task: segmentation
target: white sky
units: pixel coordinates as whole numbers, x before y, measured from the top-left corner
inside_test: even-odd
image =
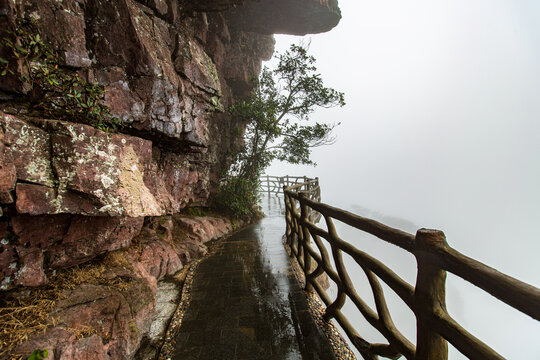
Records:
[[[329,33],[311,36],[311,51],[327,84],[345,93],[347,106],[341,109],[322,110],[313,115],[315,120],[343,123],[336,131],[338,141],[334,146],[316,149],[312,157],[319,165],[315,168],[275,164],[268,169],[267,174],[319,176],[321,182],[324,202],[347,208],[359,206],[388,215],[405,219],[421,227],[437,228],[445,231],[450,244],[460,251],[540,288],[540,235],[540,104],[540,0],[482,0],[466,1],[340,0],[343,18],[340,24]],[[454,279],[449,279],[449,292],[458,294],[459,310],[466,322],[484,311],[475,324],[467,324],[492,346],[509,358],[540,359],[540,324],[498,305],[485,305],[490,299]],[[277,50],[283,50],[299,38],[287,36],[277,36]],[[515,338],[516,331],[521,334],[520,340]],[[502,334],[500,328],[510,329]]]

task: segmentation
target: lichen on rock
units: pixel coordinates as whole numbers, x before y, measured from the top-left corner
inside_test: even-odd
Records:
[[[260,73],[262,61],[271,58],[274,46],[273,32],[287,32],[295,34],[326,31],[336,24],[340,16],[336,1],[166,0],[64,1],[0,0],[0,39],[26,20],[32,22],[47,44],[59,55],[58,67],[65,72],[105,89],[103,104],[124,125],[117,131],[103,131],[73,118],[55,119],[28,103],[39,104],[39,93],[31,90],[23,75],[29,72],[24,60],[15,58],[7,45],[0,40],[0,58],[5,59],[13,71],[0,78],[0,298],[16,297],[56,283],[63,273],[78,274],[80,282],[58,285],[63,297],[57,301],[45,333],[33,334],[16,351],[24,357],[37,348],[48,348],[51,357],[66,359],[133,359],[142,340],[148,337],[158,283],[195,259],[206,254],[205,242],[232,231],[231,221],[217,217],[184,217],[179,214],[188,206],[211,206],[222,172],[227,168],[240,144],[243,127],[225,110],[253,89],[253,79]],[[97,283],[78,271],[101,263]]]

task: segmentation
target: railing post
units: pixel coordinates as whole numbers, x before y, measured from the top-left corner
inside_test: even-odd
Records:
[[[304,265],[305,285],[304,289],[309,292],[313,292],[314,290],[313,286],[308,280],[308,275],[311,270],[311,256],[308,250],[308,246],[310,241],[310,234],[308,229],[305,224],[309,221],[309,209],[305,201],[307,197],[306,192],[301,192],[299,191],[301,216],[302,236],[302,245],[303,249]]]
[[[290,222],[289,218],[290,216],[292,220],[292,214],[290,214],[290,210],[288,205],[290,200],[286,197],[288,196],[285,190],[287,188],[284,184],[283,189],[285,207],[285,211],[286,229],[285,233],[286,237],[286,241],[289,246],[292,246],[291,237],[291,233],[292,231]]]
[[[320,192],[319,178],[317,177],[315,179],[316,181],[316,185],[315,183],[317,190],[315,195],[316,197],[314,200],[318,202],[320,202],[321,201]]]
[[[427,250],[436,244],[446,244],[444,232],[437,230],[421,229],[417,231],[415,241],[417,249],[414,253],[416,258],[418,267],[417,280],[415,290],[415,304],[416,308],[415,312],[417,320],[417,341],[416,360],[448,360],[448,346],[447,341],[438,334],[431,326],[426,315],[430,313],[435,313],[441,310],[446,311],[445,293],[446,271],[442,269],[431,260],[433,256]]]

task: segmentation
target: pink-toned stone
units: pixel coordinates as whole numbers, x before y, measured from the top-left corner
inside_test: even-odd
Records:
[[[172,201],[170,204],[173,213],[178,212],[189,203],[204,203],[208,197],[208,194],[199,194],[196,189],[203,193],[206,184],[200,180],[200,173],[190,168],[189,163],[185,157],[172,153],[164,153],[159,160],[162,170],[161,177],[162,183],[165,188],[161,191],[170,196]]]
[[[26,159],[31,163],[44,165],[39,169],[46,169],[34,173],[34,177],[29,176],[29,169],[37,169],[37,166],[16,166],[24,183],[16,185],[17,201],[16,206],[19,213],[37,215],[67,213],[88,215],[137,216],[147,216],[178,212],[188,203],[205,205],[209,197],[209,169],[207,165],[192,165],[192,161],[201,164],[199,159],[168,151],[158,151],[153,154],[152,142],[131,136],[119,134],[108,134],[86,125],[43,120],[39,122],[51,135],[38,128],[30,126],[10,115],[5,117],[10,119],[10,138],[16,142],[18,132],[26,133],[31,130],[47,140],[42,144],[38,140],[40,151],[30,156],[25,151],[32,152],[32,147],[24,146],[18,148],[16,156],[21,159]],[[193,142],[208,135],[198,133],[205,126],[200,126],[199,120],[195,120],[196,126],[187,133],[186,138],[191,138]],[[12,200],[8,193],[0,191],[5,204]],[[48,148],[52,145],[52,155]],[[53,172],[58,178],[52,177]]]
[[[139,276],[147,281],[151,288],[155,291],[157,288],[157,282],[165,276],[173,274],[182,269],[183,264],[179,257],[177,252],[172,245],[162,240],[157,240],[145,244],[142,253],[138,254],[131,254],[131,258],[134,259],[134,266],[138,272]]]
[[[192,83],[201,89],[212,94],[219,94],[220,84],[215,66],[211,59],[205,52],[203,47],[196,42],[192,40],[180,36],[178,37],[177,52],[175,55],[174,67],[177,72],[182,74],[188,78]]]
[[[55,311],[52,315],[59,322],[70,328],[75,329],[86,326],[95,329],[102,339],[115,339],[107,343],[107,352],[112,359],[122,359],[131,358],[139,346],[140,341],[149,328],[154,307],[154,298],[151,290],[145,282],[134,278],[128,290],[122,292],[105,286],[84,284],[71,291],[67,292],[66,299],[59,302]]]
[[[204,243],[218,238],[231,231],[232,227],[230,221],[216,217],[205,216],[205,217],[190,218],[188,217],[176,217],[175,219],[179,225],[183,227],[188,231],[188,235],[193,236],[199,239]]]
[[[14,198],[12,192],[0,192],[0,204],[10,204],[14,202]]]
[[[151,135],[158,135],[178,140],[182,138],[182,111],[178,94],[182,88],[180,78],[173,68],[169,46],[170,42],[169,25],[158,17],[151,17],[143,6],[133,1],[121,0],[116,2],[98,1],[87,4],[88,17],[103,19],[99,22],[92,22],[90,26],[92,34],[100,34],[91,40],[91,44],[98,61],[103,68],[120,67],[127,75],[115,82],[104,84],[111,93],[106,99],[118,116],[128,122],[134,127]],[[146,1],[145,3],[163,12],[167,6],[166,17],[177,17],[177,1]]]
[[[260,59],[268,60],[272,55],[275,42],[273,36],[257,34],[255,33],[233,32],[231,42],[226,45],[225,50],[224,58],[219,67],[220,73],[226,80],[235,98],[244,97],[250,94],[254,87],[253,78],[258,76],[262,67],[260,61],[254,61],[239,67],[238,65],[243,63],[243,59],[252,57],[255,52]]]
[[[39,184],[51,187],[55,185],[54,178],[50,162],[51,157],[50,150],[50,135],[45,131],[29,124],[12,115],[6,114],[0,111],[0,127],[5,127],[5,134],[4,141],[7,146],[6,151],[6,156],[8,161],[12,161],[12,165],[6,164],[6,166],[15,166],[18,180]]]
[[[16,170],[14,164],[11,162],[3,162],[5,161],[3,158],[0,164],[0,192],[5,194],[14,189],[15,189],[16,175]],[[8,199],[5,196],[4,199]]]
[[[143,251],[140,258],[140,262],[145,266],[147,272],[158,280],[167,275],[173,274],[181,269],[183,265],[173,247],[169,243],[162,241],[157,241],[150,244]]]
[[[142,227],[144,219],[140,218],[106,217],[96,217],[74,216],[67,232],[63,237],[61,242],[49,249],[50,267],[54,269],[66,268],[78,264],[83,263],[103,253],[123,248],[129,245],[131,241],[140,231]]]
[[[17,211],[22,214],[38,215],[67,213],[82,214],[91,214],[100,215],[99,209],[103,206],[93,195],[87,195],[82,192],[75,192],[63,190],[59,190],[41,185],[19,183],[16,187],[17,200],[16,205]]]
[[[149,331],[155,304],[155,297],[158,280],[179,270],[183,264],[180,257],[199,257],[207,252],[202,240],[215,236],[231,228],[230,221],[217,217],[188,218],[176,215],[163,218],[150,219],[137,239],[137,244],[122,253],[132,266],[124,267],[117,265],[109,267],[104,275],[111,280],[120,277],[130,284],[125,291],[104,285],[82,284],[64,292],[65,297],[57,303],[51,317],[55,319],[56,325],[48,329],[45,334],[38,334],[32,337],[17,349],[17,353],[26,356],[36,348],[47,348],[52,357],[60,359],[119,359],[132,358],[137,350],[141,340]],[[57,237],[61,233],[64,215],[39,217],[19,216],[14,222],[18,236],[25,237],[37,235],[37,229],[41,226],[50,236]],[[71,243],[51,245],[71,247],[76,243],[80,246],[99,237],[93,229],[107,227],[106,218],[86,218],[79,216],[70,221],[71,225],[66,236],[81,234],[84,229],[89,233],[87,238],[79,238]],[[74,336],[80,329],[94,329],[96,334],[80,339]],[[25,230],[23,225],[26,219],[39,218],[40,222],[33,223],[34,231]],[[45,240],[41,239],[34,244],[47,244]],[[7,231],[7,225],[0,225],[0,229]],[[186,227],[186,222],[194,226]],[[115,233],[123,233],[116,228]],[[189,247],[193,248],[191,253]]]
[[[15,188],[16,176],[16,169],[12,159],[11,152],[6,151],[5,141],[5,137],[4,132],[0,125],[0,193],[7,193]],[[0,204],[2,202],[5,198],[0,200]]]
[[[17,237],[18,244],[28,249],[47,249],[60,242],[66,233],[71,220],[71,215],[38,216],[20,215],[12,218],[11,223],[14,233]]]
[[[17,266],[18,256],[16,250],[15,244],[10,240],[11,236],[10,232],[8,230],[8,223],[4,221],[0,221],[0,289],[2,290],[7,289],[12,281],[17,270]]]
[[[26,251],[21,254],[22,260],[22,264],[19,269],[17,273],[17,277],[16,282],[17,285],[34,287],[45,284],[47,281],[47,277],[44,272],[43,267],[43,253],[41,249],[32,249],[26,252]]]
[[[91,63],[86,45],[85,23],[84,12],[80,2],[76,0],[64,0],[61,7],[51,1],[21,1],[19,4],[19,11],[29,14],[38,14],[40,19],[36,23],[43,38],[57,50],[63,64],[73,68],[89,67]],[[58,29],[69,29],[69,31],[58,31]],[[55,26],[50,26],[50,24],[55,24]]]
[[[67,330],[61,327],[48,328],[45,333],[32,336],[29,340],[20,345],[16,350],[14,355],[19,355],[26,359],[35,349],[48,349],[48,359],[57,359],[66,360],[70,359],[77,360],[113,360],[107,353],[108,346],[104,343],[103,339],[97,335],[91,335],[90,337],[79,339],[76,338],[76,329]]]
[[[20,80],[23,73],[23,61],[21,60],[11,59],[11,49],[5,45],[5,41],[0,41],[0,57],[10,60],[9,66],[13,73],[8,72],[5,76],[2,76],[2,81],[0,81],[0,90],[2,91],[22,94],[28,92],[28,87]],[[12,31],[15,29],[15,23],[16,5],[14,1],[10,0],[6,1],[0,1],[0,29],[2,29],[2,37],[7,37],[13,40],[13,36],[3,30]]]
[[[45,333],[39,333],[31,337],[16,348],[13,355],[26,358],[36,349],[48,349],[48,359],[55,359],[59,358],[63,347],[70,346],[67,344],[73,343],[77,341],[74,333],[69,331],[64,328],[57,327],[47,328]]]
[[[16,199],[17,197],[16,205],[17,211],[22,214],[38,215],[47,214],[54,214],[59,213],[60,208],[55,204],[56,198],[56,193],[55,189],[44,186],[24,183],[18,183],[16,189]]]
[[[284,25],[297,32],[310,28],[300,13],[307,12],[317,22],[322,18],[316,9],[324,9],[323,0],[306,0],[301,11],[289,14],[287,9],[299,10],[299,0],[272,2],[280,8],[267,12],[283,14],[285,18],[237,20],[232,12],[225,17],[220,11],[242,6],[236,13],[251,11],[244,1],[226,0],[179,1],[174,0],[0,1],[0,29],[10,29],[24,16],[38,19],[37,24],[43,36],[58,52],[66,71],[76,71],[81,77],[106,86],[105,102],[126,126],[121,131],[135,136],[102,132],[87,125],[40,119],[22,104],[0,106],[0,149],[0,204],[16,203],[0,216],[10,222],[1,222],[0,276],[2,290],[20,285],[33,286],[43,283],[57,270],[84,263],[111,251],[129,246],[143,224],[142,217],[176,214],[189,204],[206,206],[220,174],[230,163],[230,153],[238,144],[237,133],[243,130],[225,110],[240,97],[249,94],[253,87],[252,78],[259,74],[262,59],[269,58],[273,50],[273,36],[244,32],[251,28],[261,32]],[[106,276],[133,280],[133,287],[124,292],[104,286],[83,284],[68,292],[53,316],[60,322],[44,334],[38,334],[23,346],[26,356],[36,348],[48,348],[53,359],[131,359],[149,326],[157,281],[179,269],[188,262],[207,253],[204,242],[223,234],[231,226],[219,218],[187,219],[174,215],[165,219],[157,219],[135,246],[129,247],[125,254],[135,269],[118,270],[116,265],[106,270]],[[0,80],[1,97],[9,98],[30,90],[19,79],[25,70],[22,62],[9,64],[17,72]],[[96,328],[97,334],[79,340],[73,336],[82,325]],[[327,3],[327,13],[335,12],[333,0]],[[271,1],[260,0],[257,9],[263,9]],[[0,43],[0,57],[6,57],[6,50]]]
[[[129,289],[122,291],[102,285],[83,284],[72,290],[66,291],[64,300],[57,302],[55,310],[51,315],[57,325],[48,329],[44,334],[36,334],[18,347],[15,353],[27,357],[34,349],[49,349],[49,358],[60,359],[123,359],[132,358],[137,349],[142,338],[149,329],[154,306],[154,299],[152,291],[144,281],[133,279]],[[81,329],[94,329],[96,334],[80,339],[75,336]]]
[[[144,218],[102,217],[90,217],[65,215],[39,216],[19,215],[11,218],[11,224],[13,231],[13,240],[8,241],[9,235],[7,222],[0,222],[2,237],[0,257],[0,270],[2,289],[10,288],[16,285],[31,286],[37,286],[47,282],[46,273],[52,270],[61,269],[84,263],[104,253],[124,248],[130,245],[132,238],[139,234],[143,224]],[[45,268],[43,253],[47,254],[48,260]],[[172,265],[174,259],[168,260]],[[163,261],[160,257],[156,261]]]
[[[58,359],[63,360],[73,359],[82,360],[111,360],[111,358],[108,354],[108,346],[103,343],[103,339],[97,335],[94,334],[89,337],[81,339],[75,342],[68,343],[59,351],[60,355]]]
[[[151,161],[152,151],[151,142],[135,137],[118,134],[109,135],[86,125],[73,125],[61,122],[54,123],[56,133],[52,137],[54,151],[53,156],[53,164],[59,179],[59,187],[78,192],[88,194],[100,206],[93,211],[92,215],[106,214],[116,216],[120,215],[129,216],[160,215],[163,211],[151,192],[144,184],[144,171],[147,162]]]

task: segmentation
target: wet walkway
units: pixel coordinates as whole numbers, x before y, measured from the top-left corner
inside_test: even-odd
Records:
[[[312,320],[305,298],[292,272],[287,255],[281,242],[284,231],[284,217],[278,212],[267,217],[257,224],[250,226],[228,239],[221,241],[213,254],[201,263],[195,273],[191,295],[191,301],[184,316],[177,339],[173,359],[180,360],[245,360],[268,359],[277,360],[312,359],[331,360],[336,359],[327,340]]]

